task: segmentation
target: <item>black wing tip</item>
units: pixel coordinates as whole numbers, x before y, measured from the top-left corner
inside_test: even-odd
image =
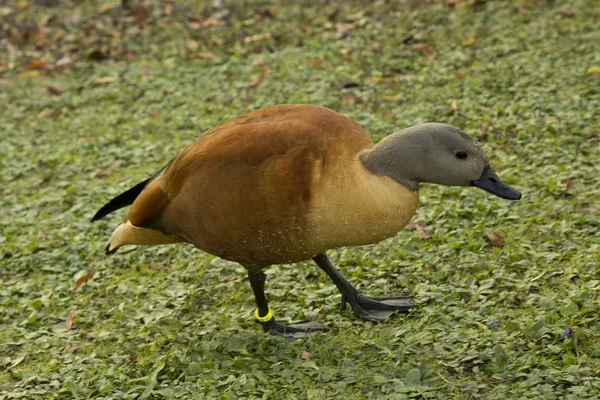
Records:
[[[107,215],[114,211],[116,211],[112,206],[112,201],[105,205],[99,210],[95,214],[90,221],[91,222],[95,222],[103,218]]]
[[[102,210],[100,210],[91,218],[90,222],[95,222],[103,218],[106,215],[102,215],[100,211]]]
[[[120,194],[111,200],[96,212],[96,214],[92,217],[91,222],[94,222],[105,217],[107,215],[111,213],[127,206],[131,205],[143,190],[148,183],[152,178],[146,180],[137,184],[131,188]]]

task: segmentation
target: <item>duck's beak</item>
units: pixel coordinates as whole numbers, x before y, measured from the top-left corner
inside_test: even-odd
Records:
[[[473,185],[504,199],[515,200],[521,199],[522,195],[512,187],[502,182],[488,164],[484,169],[480,178],[472,182]]]

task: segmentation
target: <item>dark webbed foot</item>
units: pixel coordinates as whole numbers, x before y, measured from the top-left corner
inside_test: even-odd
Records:
[[[275,321],[275,319],[272,319],[266,322],[260,322],[263,327],[264,331],[273,335],[277,335],[295,337],[301,337],[314,332],[322,331],[326,331],[329,329],[325,326],[320,324],[307,321],[303,321],[291,323],[280,323]]]
[[[341,307],[341,311],[345,311],[346,303],[349,303],[355,315],[365,320],[373,322],[384,322],[388,317],[397,312],[407,312],[416,307],[416,304],[412,301],[413,297],[408,296],[392,297],[369,297],[362,295],[360,292],[356,291],[349,295],[342,294]]]
[[[322,253],[312,258],[322,270],[325,271],[336,285],[342,295],[341,309],[344,310],[347,302],[351,305],[353,312],[359,317],[366,320],[374,322],[383,322],[391,315],[397,312],[407,312],[417,306],[412,301],[413,297],[368,297],[363,295],[359,292],[345,279],[341,273],[334,268],[325,253]]]

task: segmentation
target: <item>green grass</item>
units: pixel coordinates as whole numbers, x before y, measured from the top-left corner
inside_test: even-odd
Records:
[[[351,399],[457,398],[506,399],[582,399],[600,397],[600,130],[600,40],[598,3],[592,0],[558,1],[474,2],[366,2],[362,5],[302,3],[241,2],[235,7],[218,10],[186,3],[152,2],[146,24],[136,30],[115,2],[83,2],[42,8],[32,1],[0,6],[2,27],[31,26],[53,15],[44,46],[0,34],[0,48],[14,50],[0,54],[1,218],[0,223],[0,399],[49,399],[338,398]],[[252,318],[254,300],[243,268],[183,245],[136,249],[105,258],[102,250],[123,212],[92,225],[89,219],[106,200],[149,176],[204,131],[229,117],[273,103],[313,102],[343,112],[362,124],[376,141],[394,131],[422,121],[454,123],[482,142],[497,173],[525,195],[520,202],[507,202],[475,189],[423,186],[416,220],[426,221],[432,239],[422,240],[411,230],[373,246],[332,250],[329,256],[360,289],[371,295],[415,294],[420,307],[377,326],[338,312],[340,297],[333,284],[310,263],[269,267],[267,293],[278,320],[314,319],[334,329],[297,340],[266,336]],[[97,270],[96,276],[71,295],[76,276],[90,267]],[[194,27],[187,16],[215,17],[216,26]],[[493,247],[484,236],[495,231],[507,240],[505,247]],[[248,88],[261,73],[260,64],[271,69],[257,88]],[[72,62],[64,68],[57,65],[69,43]],[[60,29],[73,36],[70,42],[52,39]],[[37,60],[45,60],[42,69],[25,69]],[[127,32],[111,42],[111,31]],[[93,51],[109,55],[95,62]],[[80,42],[91,35],[97,41],[86,45]],[[69,314],[76,316],[70,329],[66,328]],[[247,38],[269,32],[272,38]],[[349,79],[360,86],[343,88]],[[93,24],[98,34],[84,33]]]

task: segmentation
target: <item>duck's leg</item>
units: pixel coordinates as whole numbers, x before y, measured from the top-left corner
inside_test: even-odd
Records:
[[[366,320],[374,322],[383,322],[392,314],[396,312],[406,312],[417,306],[412,301],[413,297],[387,297],[373,298],[362,295],[357,289],[353,287],[347,279],[337,270],[333,266],[325,253],[321,253],[313,258],[316,263],[334,282],[342,295],[341,309],[344,310],[346,303],[350,304],[354,313],[359,317]]]
[[[262,325],[265,332],[276,335],[283,335],[296,336],[315,331],[325,331],[329,329],[323,325],[306,321],[291,323],[278,323],[273,316],[270,308],[267,302],[264,290],[264,286],[266,279],[266,275],[262,272],[252,272],[248,271],[248,277],[256,299],[257,307],[256,315],[258,322]]]

